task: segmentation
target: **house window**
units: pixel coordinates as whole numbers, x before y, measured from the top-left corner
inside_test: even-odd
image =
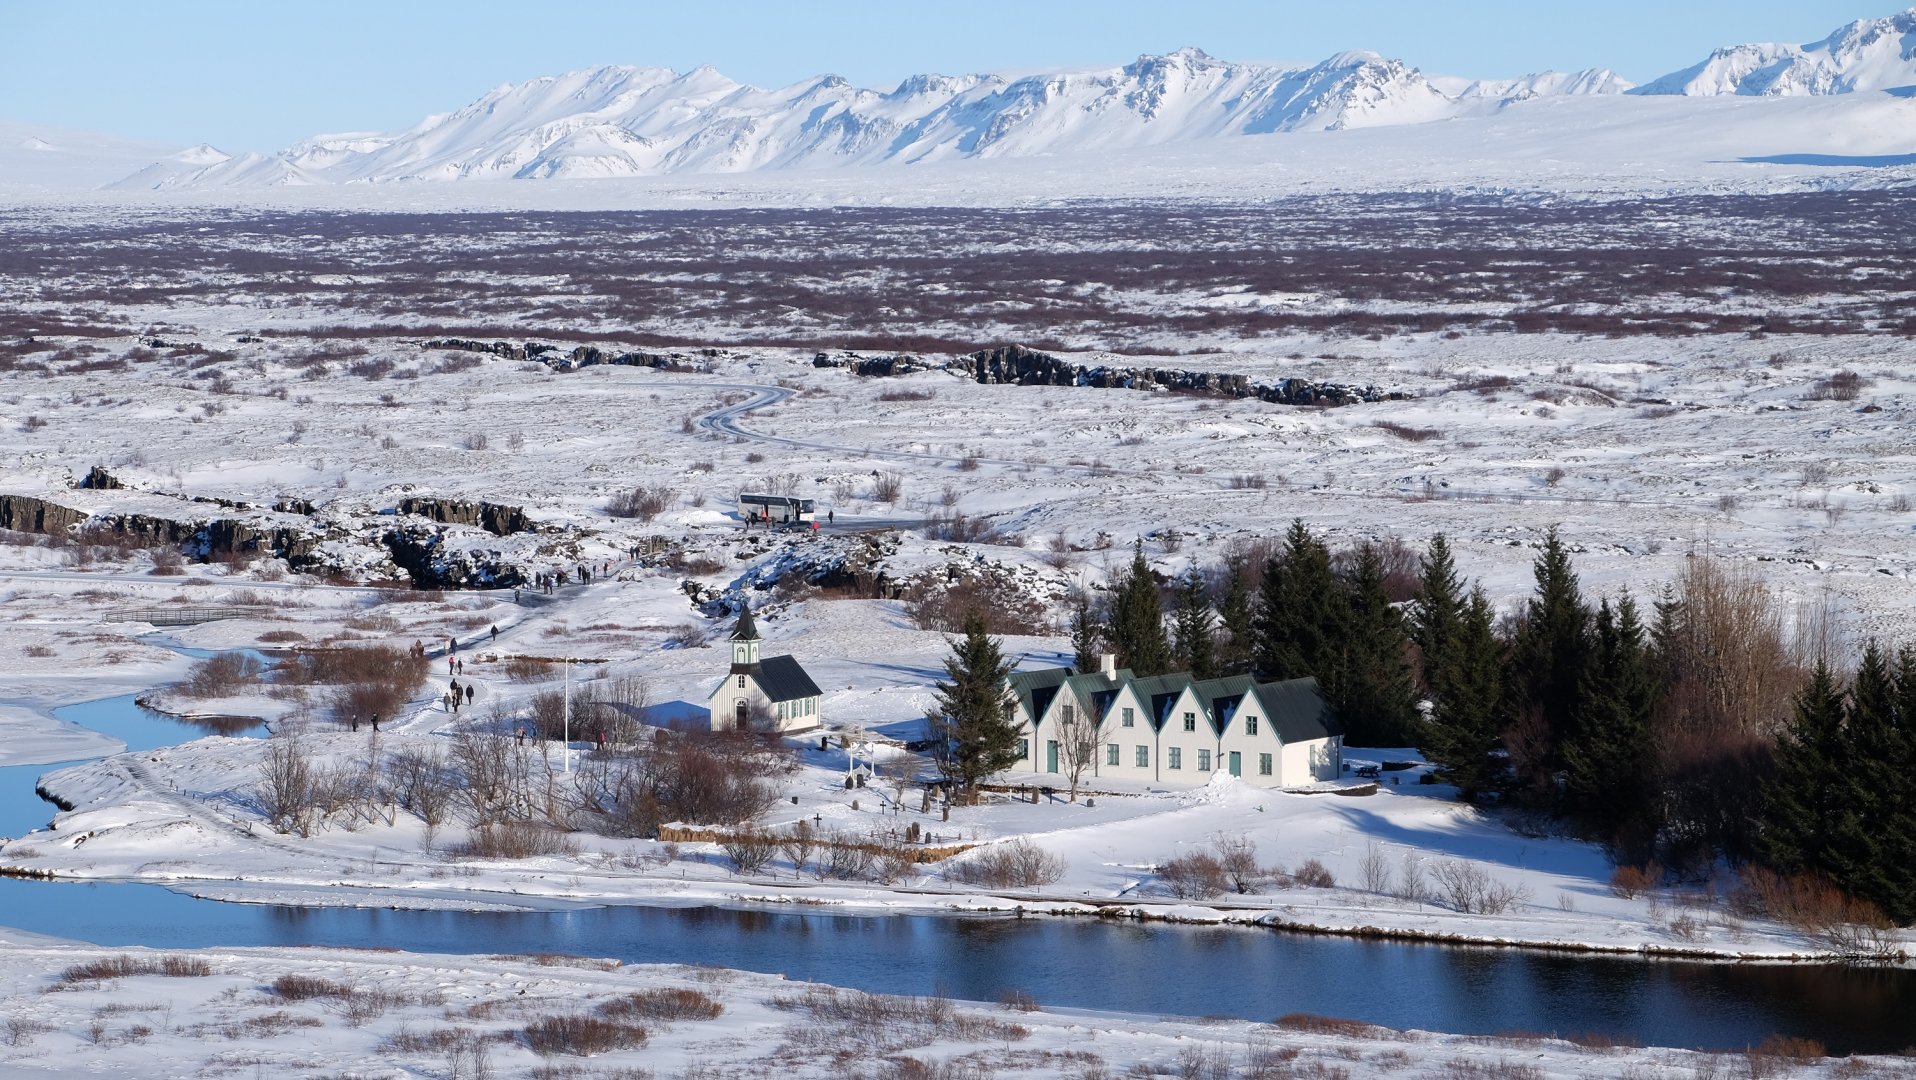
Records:
[[[1122,726],[1127,728],[1135,726],[1135,718],[1134,709],[1130,707],[1126,707],[1122,709]]]
[[[742,674],[737,676],[737,688],[741,689],[745,689],[746,676]]]
[[[1021,760],[1029,758],[1029,739],[1025,738],[1018,739],[1017,757]]]
[[[1181,748],[1176,747],[1168,748],[1168,755],[1167,766],[1169,769],[1176,770],[1181,768]]]
[[[1258,732],[1258,718],[1254,715],[1246,716],[1245,729],[1247,735],[1255,736]]]
[[[1114,743],[1106,745],[1105,764],[1114,767],[1120,765],[1120,748],[1119,744]]]
[[[1197,770],[1207,772],[1211,770],[1211,751],[1206,749],[1201,749],[1197,751]]]
[[[1071,725],[1075,718],[1075,711],[1073,706],[1069,705],[1061,706],[1061,722],[1065,725]]]
[[[1259,775],[1267,776],[1272,775],[1273,762],[1271,753],[1260,753],[1259,758]]]
[[[1195,714],[1191,712],[1187,712],[1183,714],[1183,729],[1187,732],[1194,732],[1196,729]]]
[[[1137,767],[1142,768],[1148,768],[1150,764],[1150,751],[1148,745],[1137,745],[1135,751],[1135,762]]]

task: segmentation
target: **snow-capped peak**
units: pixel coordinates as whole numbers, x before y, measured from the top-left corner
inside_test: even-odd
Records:
[[[1916,6],[1894,15],[1849,23],[1821,41],[1801,45],[1766,43],[1748,44],[1719,49],[1698,64],[1664,76],[1631,92],[1646,95],[1674,95],[1809,96],[1887,89],[1916,84]]]

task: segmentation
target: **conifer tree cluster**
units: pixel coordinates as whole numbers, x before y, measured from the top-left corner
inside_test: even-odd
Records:
[[[1764,789],[1765,805],[1760,842],[1762,858],[1779,871],[1816,873],[1875,905],[1901,925],[1916,921],[1916,801],[1906,788],[1916,766],[1916,651],[1906,647],[1894,658],[1872,642],[1846,689],[1826,664],[1820,664],[1796,699],[1793,720],[1776,747],[1776,768]]]
[[[1402,556],[1368,543],[1335,553],[1300,520],[1260,560],[1236,551],[1209,577],[1193,567],[1168,582],[1151,570],[1141,543],[1099,613],[1082,597],[1072,607],[1070,630],[1078,670],[1093,670],[1103,649],[1140,677],[1184,670],[1201,679],[1250,673],[1263,680],[1315,677],[1354,746],[1416,746],[1466,801],[1506,801],[1558,816],[1577,833],[1605,844],[1620,863],[1658,860],[1680,872],[1703,873],[1719,859],[1760,861],[1781,872],[1815,874],[1905,922],[1916,920],[1916,800],[1904,788],[1916,771],[1916,650],[1892,655],[1872,645],[1852,680],[1802,661],[1763,582],[1707,558],[1692,559],[1646,612],[1630,594],[1586,598],[1567,546],[1553,528],[1538,547],[1532,596],[1501,620],[1483,588],[1462,578],[1445,536],[1433,536],[1417,565],[1412,592]]]

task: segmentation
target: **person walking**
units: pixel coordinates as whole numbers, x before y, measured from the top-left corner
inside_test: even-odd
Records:
[[[379,731],[380,718],[378,713],[373,713],[371,717],[371,724],[373,732],[376,733]]]
[[[356,733],[359,728],[359,719],[356,713],[351,715],[350,722],[350,730]]]
[[[496,625],[493,625],[489,628],[490,632],[490,637],[491,641],[496,643],[498,632]]]
[[[473,702],[475,694],[474,686],[469,682],[465,687],[465,697],[468,704]]]

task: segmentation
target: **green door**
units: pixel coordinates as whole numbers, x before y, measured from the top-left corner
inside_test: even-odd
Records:
[[[1058,743],[1054,740],[1047,742],[1047,772],[1054,773],[1059,773],[1059,762]]]
[[[1230,775],[1237,777],[1242,775],[1241,770],[1241,753],[1233,751],[1229,753],[1228,766]]]

